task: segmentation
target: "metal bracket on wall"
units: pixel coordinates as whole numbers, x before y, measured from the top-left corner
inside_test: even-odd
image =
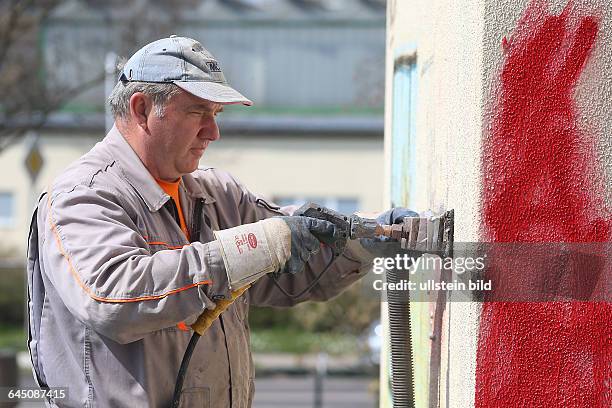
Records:
[[[438,408],[440,405],[440,391],[439,387],[440,381],[443,318],[446,307],[447,297],[446,291],[440,290],[437,294],[437,298],[433,307],[431,343],[429,374],[429,397],[428,399],[430,408]],[[454,210],[450,210],[445,213],[444,218],[444,246],[441,253],[442,259],[453,258],[454,229]],[[440,281],[448,282],[451,280],[452,270],[442,268],[440,272]],[[447,264],[444,261],[442,265]]]

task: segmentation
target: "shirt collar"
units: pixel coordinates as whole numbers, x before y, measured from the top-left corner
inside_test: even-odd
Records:
[[[155,212],[159,210],[170,198],[158,184],[129,144],[124,137],[114,125],[107,135],[104,141],[110,152],[111,156],[115,159],[119,166],[124,177],[143,199],[150,211]],[[216,201],[204,191],[191,174],[186,174],[182,178],[186,194],[191,197],[199,197],[204,199],[206,204]]]

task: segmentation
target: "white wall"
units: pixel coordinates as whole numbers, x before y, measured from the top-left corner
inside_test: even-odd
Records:
[[[392,120],[391,115],[394,61],[407,49],[417,50],[416,132],[414,145],[416,161],[414,174],[406,178],[415,184],[408,189],[414,193],[405,204],[417,210],[431,209],[437,211],[455,208],[455,242],[468,242],[477,240],[479,235],[480,156],[482,104],[482,44],[484,17],[484,1],[463,0],[450,2],[445,0],[397,0],[388,2],[386,107],[385,130],[386,158],[390,159]],[[440,384],[440,403],[442,407],[469,407],[474,405],[475,360],[480,309],[478,304],[449,302],[446,306],[442,339],[442,358]],[[414,354],[418,357],[415,368],[416,407],[428,407],[429,355],[432,341],[429,337],[433,305],[415,303],[411,304]],[[381,406],[390,406],[388,401],[381,400]]]

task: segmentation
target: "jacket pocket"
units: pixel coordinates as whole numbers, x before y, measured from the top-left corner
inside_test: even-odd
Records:
[[[232,304],[231,308],[233,309],[234,313],[241,323],[244,323],[248,318],[248,310],[249,306],[248,301],[244,293]]]
[[[247,407],[251,407],[254,399],[255,387],[254,382],[254,378],[252,377],[250,378],[249,379],[249,390]]]
[[[210,399],[210,389],[207,387],[194,387],[184,389],[181,393],[180,404],[178,405],[182,408],[211,408]]]

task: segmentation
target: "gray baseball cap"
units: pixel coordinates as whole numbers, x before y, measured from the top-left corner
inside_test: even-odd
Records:
[[[161,39],[146,45],[139,50],[127,61],[118,79],[123,82],[136,81],[162,83],[173,83],[184,90],[200,98],[223,104],[237,104],[252,105],[251,101],[229,86],[221,70],[217,60],[197,41],[190,38],[172,35],[168,38]]]

